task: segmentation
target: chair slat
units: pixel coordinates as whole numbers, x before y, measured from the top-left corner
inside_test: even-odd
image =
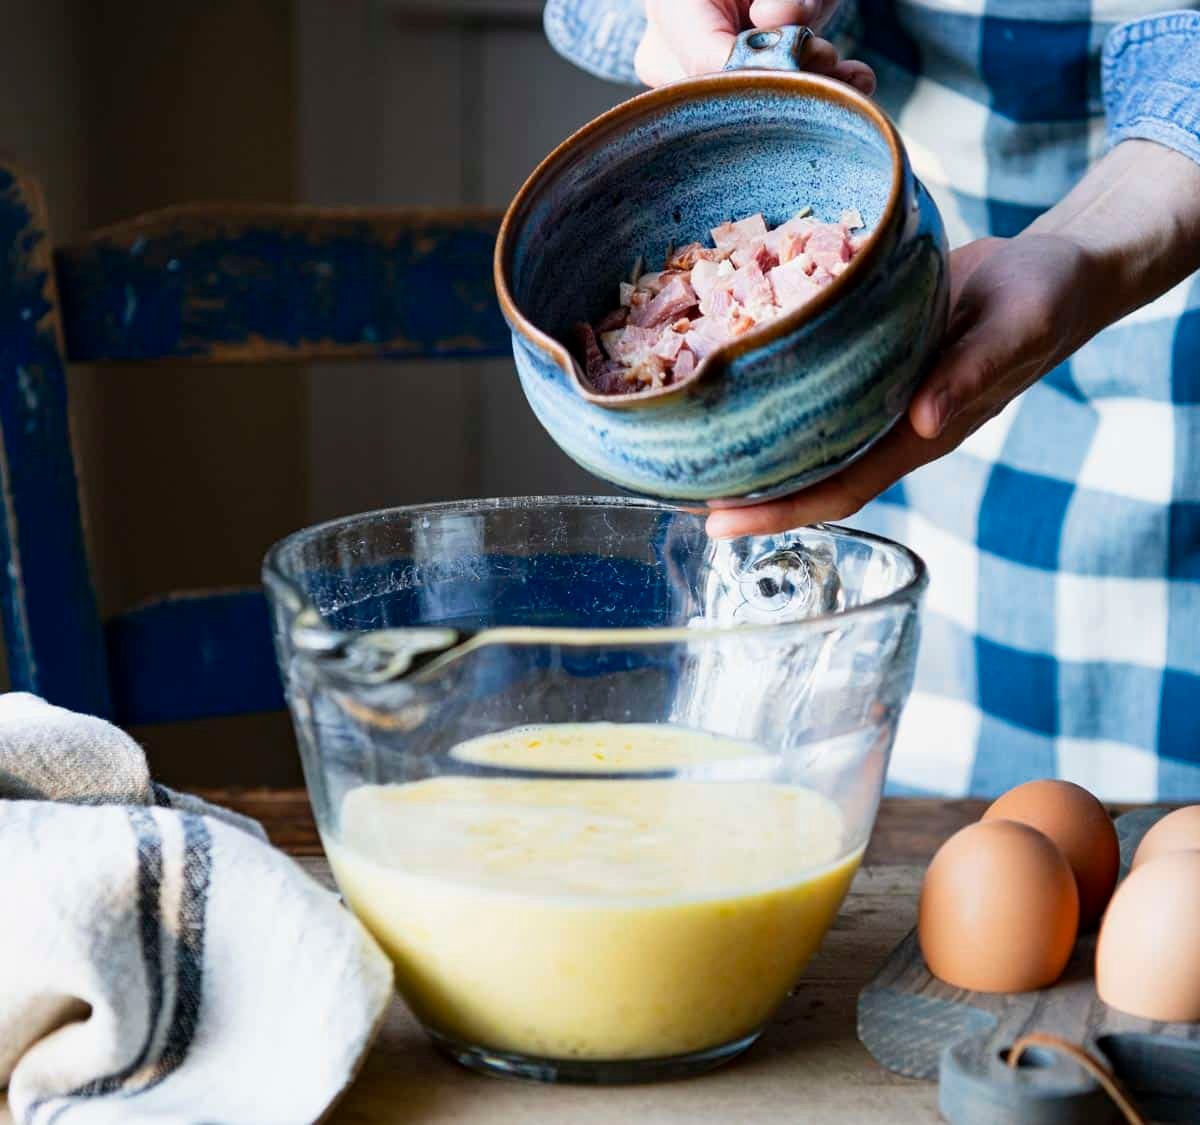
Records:
[[[492,256],[500,216],[494,212],[387,211],[212,205],[171,208],[93,233],[81,245],[56,251],[55,258],[70,361],[191,359],[212,362],[261,362],[329,358],[483,357],[508,355],[511,342],[496,301],[492,279]]]
[[[35,692],[57,704],[90,714],[107,715],[111,712],[103,640],[83,537],[69,429],[66,378],[44,201],[35,181],[0,163],[0,366],[0,479],[4,517],[0,522],[0,598],[11,688]]]
[[[285,704],[274,655],[268,609],[261,589],[176,594],[145,604],[107,621],[106,630],[116,721],[127,726],[282,710]]]

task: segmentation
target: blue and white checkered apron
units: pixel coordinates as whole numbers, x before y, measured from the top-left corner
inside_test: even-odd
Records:
[[[1060,775],[1110,799],[1200,798],[1200,275],[1102,333],[947,457],[912,474],[851,521],[904,542],[925,558],[932,574],[916,688],[902,723],[889,776],[890,791],[992,795],[1029,778]],[[1142,0],[859,0],[843,4],[831,30],[847,55],[872,63],[879,78],[878,99],[902,130],[914,167],[941,207],[953,246],[984,235],[1013,236],[1066,193],[1114,138],[1110,112],[1152,27],[1115,28],[1163,9]],[[580,38],[593,33],[610,59],[592,68],[626,78],[638,17],[616,18],[611,5],[550,0],[546,25],[555,44],[578,59]]]

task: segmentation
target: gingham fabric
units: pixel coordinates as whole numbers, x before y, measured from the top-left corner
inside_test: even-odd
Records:
[[[909,544],[929,563],[931,578],[916,688],[901,725],[889,774],[890,791],[990,796],[1032,777],[1060,776],[1081,783],[1105,799],[1147,800],[1200,797],[1200,275],[1101,334],[947,457],[912,474],[851,522]],[[1200,161],[1200,10],[1163,13],[1157,4],[1126,0],[859,0],[841,5],[836,33],[845,54],[872,63],[879,78],[878,100],[898,123],[917,172],[939,204],[953,245],[986,235],[1013,236],[1066,193],[1108,145],[1129,137],[1155,140]]]

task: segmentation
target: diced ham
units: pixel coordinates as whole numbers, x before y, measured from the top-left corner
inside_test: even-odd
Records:
[[[623,364],[605,359],[594,331],[589,325],[581,323],[576,326],[575,330],[584,359],[585,373],[588,381],[596,391],[602,394],[622,393],[627,390],[624,380],[626,368]]]
[[[739,246],[765,237],[768,232],[764,217],[759,213],[735,222],[727,222],[712,230],[711,234],[717,249],[735,249]]]
[[[817,266],[832,272],[834,263],[850,261],[851,249],[844,228],[834,225],[820,224],[810,237],[805,248]]]
[[[702,360],[718,347],[732,338],[732,332],[727,319],[712,317],[702,317],[694,321],[685,339],[686,347],[693,353],[697,360]]]
[[[603,365],[605,360],[600,348],[595,331],[590,324],[581,322],[573,326],[579,348],[582,354],[584,367],[590,379]]]
[[[686,271],[693,269],[696,264],[701,261],[719,262],[728,257],[729,251],[704,247],[701,243],[693,242],[675,251],[667,261],[667,269]]]
[[[673,371],[675,381],[681,381],[693,374],[696,364],[696,359],[693,353],[685,347],[678,354],[675,360]]]
[[[741,268],[753,262],[765,273],[780,263],[777,251],[764,240],[756,240],[747,246],[743,246],[734,251],[731,260],[735,266]]]
[[[712,232],[715,249],[695,242],[669,252],[663,271],[643,273],[640,258],[629,282],[620,284],[620,306],[598,321],[595,327],[578,326],[578,350],[589,384],[600,394],[627,394],[663,387],[692,376],[700,364],[720,346],[805,304],[842,272],[868,239],[867,232],[851,233],[863,225],[859,212],[849,208],[836,223],[817,222],[806,209],[772,231],[761,214],[721,225]]]
[[[757,262],[753,262],[735,271],[730,283],[730,291],[736,302],[746,309],[752,309],[761,305],[769,305],[773,303],[773,293],[764,273]]]
[[[753,316],[740,309],[734,313],[729,323],[731,334],[734,336],[739,336],[744,334],[756,326],[758,320]]]
[[[660,356],[650,353],[629,371],[625,375],[626,382],[634,385],[634,389],[644,389],[648,387],[659,387],[665,385],[665,380],[668,370],[666,361]]]
[[[700,311],[704,317],[724,318],[733,312],[736,302],[728,283],[722,283],[711,289],[706,297],[700,304]]]
[[[808,235],[803,235],[792,232],[785,234],[773,244],[772,248],[777,260],[776,264],[784,264],[805,254],[805,246],[808,241]]]
[[[673,327],[668,327],[659,338],[654,348],[654,354],[667,361],[674,361],[684,344],[684,335],[674,331]]]
[[[635,288],[647,291],[652,294],[658,294],[676,274],[675,270],[644,273],[639,279]]]
[[[624,328],[603,334],[601,341],[610,358],[631,367],[635,366],[651,353],[658,340],[660,333],[653,329],[630,324]]]
[[[808,275],[801,258],[797,258],[772,270],[768,276],[778,306],[786,313],[800,307],[819,292],[818,287]]]
[[[681,274],[673,276],[663,289],[645,307],[634,310],[629,320],[632,324],[648,328],[653,328],[672,323],[697,306],[696,294],[686,276]]]
[[[721,277],[720,266],[715,261],[701,259],[697,261],[690,272],[690,283],[702,304],[708,295],[718,284]]]

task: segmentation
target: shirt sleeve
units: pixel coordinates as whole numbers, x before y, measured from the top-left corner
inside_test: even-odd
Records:
[[[547,0],[543,15],[544,28],[550,43],[559,54],[581,68],[601,78],[632,85],[640,85],[634,67],[635,54],[646,27],[646,21],[643,0]]]
[[[1110,146],[1128,139],[1151,140],[1180,152],[1200,164],[1200,11],[1176,11],[1124,23],[1111,30],[1105,42],[1102,64],[1103,97],[1108,120],[1108,139]]]

